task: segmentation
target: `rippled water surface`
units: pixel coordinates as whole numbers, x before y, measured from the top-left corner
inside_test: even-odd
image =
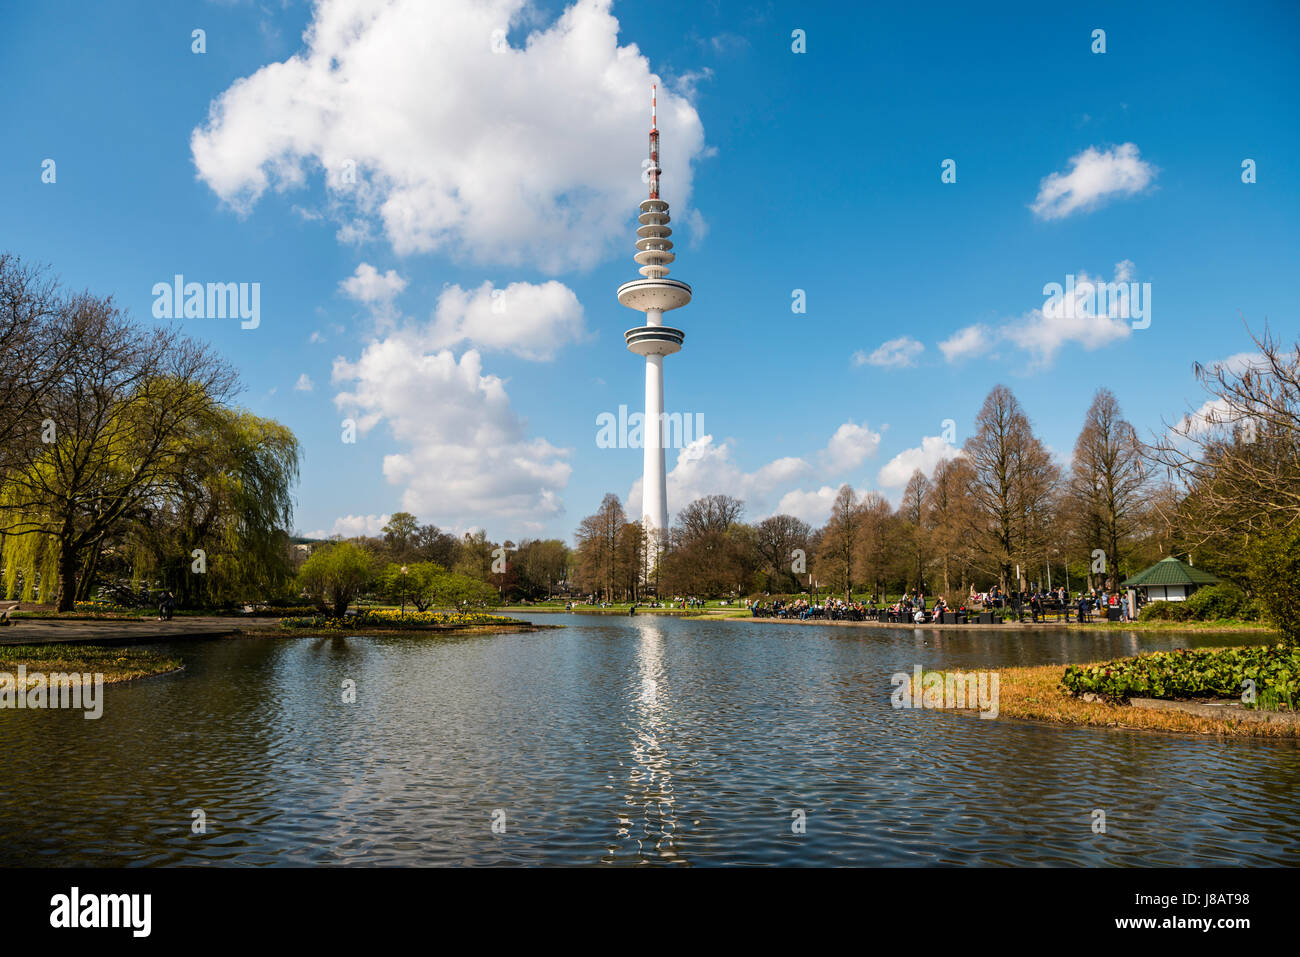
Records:
[[[1082,660],[1213,641],[1155,635],[899,630],[637,618],[538,616],[536,621],[569,625],[564,630],[438,640],[423,638],[237,639],[160,647],[185,659],[186,673],[107,689],[104,718],[91,722],[72,712],[0,711],[0,862],[4,864],[502,864],[1243,865],[1300,863],[1300,751],[1294,743],[1235,741],[1045,726],[891,707],[889,675],[915,665],[981,668]],[[341,702],[343,680],[356,681],[356,704]],[[206,816],[207,834],[190,833],[195,808]],[[1091,832],[1095,808],[1106,813],[1107,834]],[[797,811],[804,815],[806,833],[793,833]]]

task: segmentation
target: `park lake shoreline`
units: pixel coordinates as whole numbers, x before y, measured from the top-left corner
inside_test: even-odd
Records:
[[[0,635],[0,670],[25,665],[30,670],[104,672],[106,685],[183,672],[183,660],[158,656],[134,645],[196,641],[208,638],[335,638],[392,638],[439,639],[563,630],[567,625],[520,620],[394,628],[369,627],[348,629],[346,621],[333,628],[283,627],[280,619],[227,616],[228,630],[215,632],[201,619],[191,620],[198,632],[187,633],[185,619],[173,619],[166,628],[148,628],[152,620],[142,617],[64,618],[79,634],[68,641],[46,638],[35,643],[13,644],[5,641],[24,629],[17,623]],[[1067,727],[1084,727],[1243,738],[1294,738],[1300,735],[1300,725],[1290,721],[1269,722],[1237,716],[1207,717],[1181,708],[1196,702],[1173,699],[1157,709],[1124,703],[1085,700],[1063,691],[1060,683],[1066,664],[1050,664],[1001,670],[1001,717]],[[910,632],[1036,634],[1069,632],[1070,636],[1130,631],[1195,635],[1226,634],[1273,636],[1269,628],[1178,623],[1071,623],[934,624],[920,625],[892,624],[873,621],[825,621],[694,613],[689,609],[637,609],[637,614],[665,614],[682,621],[759,622],[772,625],[858,627]],[[140,632],[112,635],[99,644],[91,635],[124,624],[145,626]],[[591,609],[578,615],[635,617],[616,609]],[[524,614],[564,614],[562,609],[528,609]],[[49,622],[58,618],[31,618],[18,621]]]

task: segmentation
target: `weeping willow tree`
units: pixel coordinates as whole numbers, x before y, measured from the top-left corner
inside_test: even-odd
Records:
[[[144,507],[132,523],[125,542],[136,576],[156,580],[174,593],[181,607],[208,606],[272,597],[285,590],[293,579],[288,529],[292,520],[292,488],[298,477],[300,446],[291,431],[282,424],[241,411],[222,409],[204,435],[195,437],[186,450],[186,467],[178,471],[176,480]]]
[[[57,550],[53,537],[37,535],[5,535],[0,532],[0,594],[9,599],[30,602],[52,603],[57,590]]]

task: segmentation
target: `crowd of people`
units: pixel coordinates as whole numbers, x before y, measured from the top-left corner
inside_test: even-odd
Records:
[[[995,584],[989,591],[979,592],[972,586],[967,602],[952,608],[942,596],[929,605],[924,593],[909,592],[894,603],[880,604],[874,597],[865,602],[832,598],[776,598],[769,602],[746,599],[744,605],[754,617],[810,620],[878,621],[921,624],[945,621],[945,614],[950,615],[949,621],[963,623],[982,612],[1001,617],[1009,614],[1021,619],[1028,617],[1032,622],[1047,621],[1049,616],[1057,620],[1089,622],[1093,619],[1131,621],[1129,604],[1118,591],[1091,589],[1072,598],[1064,587],[1017,592],[1004,592]],[[1139,606],[1144,603],[1139,595]]]
[[[807,620],[850,621],[873,621],[922,624],[944,622],[964,623],[984,613],[996,621],[1008,617],[1035,622],[1054,620],[1088,622],[1097,620],[1131,621],[1129,603],[1119,591],[1090,589],[1072,596],[1064,587],[1005,592],[997,585],[980,592],[972,585],[967,600],[954,608],[942,596],[930,602],[925,594],[912,590],[893,603],[881,603],[874,597],[866,601],[850,600],[834,597],[751,599],[744,599],[742,605],[754,617]],[[705,607],[706,602],[698,597],[676,598],[639,602],[640,607],[651,608],[697,609]],[[584,604],[604,608],[614,606],[591,595]],[[1137,600],[1139,609],[1145,602],[1139,593]],[[576,602],[566,602],[566,610],[572,610]]]
[[[761,600],[746,600],[745,605],[753,617],[795,618],[802,620],[884,621],[925,623],[942,619],[944,613],[951,610],[941,597],[931,606],[927,606],[926,596],[909,593],[896,603],[880,605],[874,597],[867,602],[846,600],[832,597],[811,600],[801,598],[790,601],[779,598],[765,605]]]

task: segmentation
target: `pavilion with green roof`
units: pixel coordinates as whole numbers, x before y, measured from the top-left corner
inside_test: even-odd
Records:
[[[1179,601],[1185,600],[1201,586],[1215,584],[1221,581],[1218,577],[1171,556],[1121,582],[1123,588],[1144,589],[1148,601],[1160,600]]]

